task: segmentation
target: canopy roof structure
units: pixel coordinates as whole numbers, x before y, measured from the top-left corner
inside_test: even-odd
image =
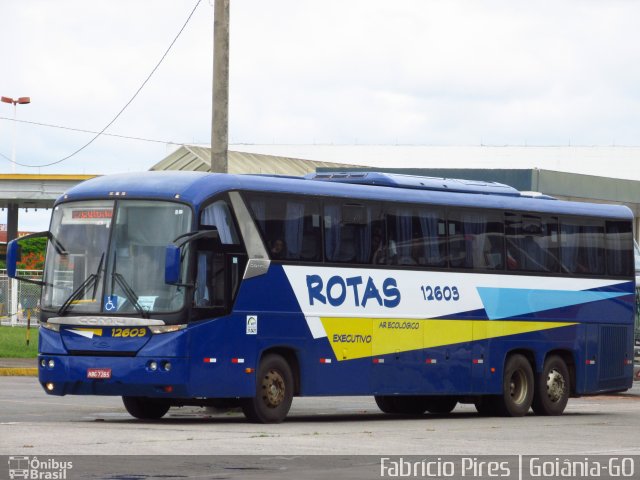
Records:
[[[228,155],[228,173],[235,174],[271,174],[299,176],[314,172],[319,168],[351,168],[357,166],[350,164],[329,162],[314,160],[309,160],[280,156],[251,153],[229,150]],[[208,146],[184,145],[150,168],[150,170],[173,170],[196,171],[209,171],[211,150]]]

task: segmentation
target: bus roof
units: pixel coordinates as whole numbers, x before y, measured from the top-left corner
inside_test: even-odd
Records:
[[[337,172],[335,173],[316,173],[308,175],[305,178],[310,180],[389,187],[422,190],[442,191],[462,193],[489,194],[515,196],[520,196],[520,192],[513,187],[496,182],[443,178],[379,172]]]
[[[391,174],[369,173],[368,179],[361,171],[356,174],[344,173],[334,179],[314,174],[304,177],[289,177],[270,175],[235,175],[198,172],[154,171],[109,175],[91,179],[72,188],[61,197],[58,202],[86,199],[115,198],[122,197],[167,200],[179,200],[193,204],[196,208],[213,195],[227,191],[241,190],[347,198],[358,200],[391,201],[413,203],[427,203],[444,206],[497,208],[555,214],[581,215],[629,219],[633,217],[631,210],[623,205],[601,204],[552,200],[547,196],[535,197],[528,193],[522,193],[509,186],[493,182],[484,182]]]

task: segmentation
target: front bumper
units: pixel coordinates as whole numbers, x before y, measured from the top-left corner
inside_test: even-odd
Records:
[[[95,395],[138,396],[168,398],[189,397],[188,384],[189,375],[188,358],[152,357],[101,357],[40,354],[38,358],[39,381],[47,393],[53,395]],[[88,378],[89,369],[99,369],[110,372],[110,378]],[[152,361],[158,366],[152,370]]]

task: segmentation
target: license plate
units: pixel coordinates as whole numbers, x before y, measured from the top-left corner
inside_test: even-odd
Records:
[[[89,368],[87,371],[87,378],[92,379],[107,379],[111,378],[111,369],[109,368]]]

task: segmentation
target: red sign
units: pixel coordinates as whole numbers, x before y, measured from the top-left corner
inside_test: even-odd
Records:
[[[72,210],[72,219],[111,219],[113,215],[113,211],[110,209],[79,209],[77,210]]]

